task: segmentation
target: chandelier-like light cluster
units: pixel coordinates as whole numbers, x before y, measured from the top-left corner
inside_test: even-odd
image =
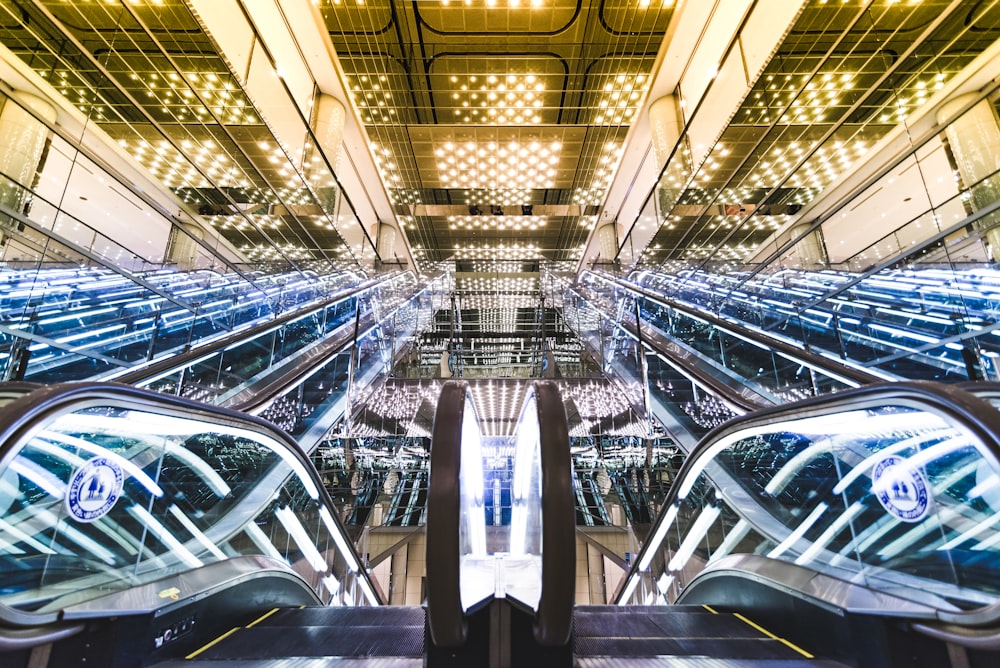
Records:
[[[539,112],[544,107],[542,98],[545,88],[543,81],[533,73],[522,74],[450,76],[450,82],[455,88],[451,95],[455,119],[463,122],[498,125],[540,124],[542,118]]]
[[[534,216],[465,215],[461,216],[448,216],[449,229],[456,230],[536,230],[546,225],[546,218],[542,216]]]
[[[549,142],[534,141],[524,144],[514,141],[504,143],[490,142],[486,144],[478,144],[472,141],[459,144],[448,142],[435,150],[439,178],[444,187],[494,190],[536,188],[553,188],[560,157],[561,143],[557,141]]]

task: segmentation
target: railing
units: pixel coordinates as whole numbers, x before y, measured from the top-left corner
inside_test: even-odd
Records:
[[[955,624],[983,624],[1000,622],[1000,551],[1000,411],[957,387],[926,383],[902,383],[870,386],[761,412],[719,428],[704,439],[686,461],[668,495],[666,505],[616,601],[645,604],[681,602],[717,569],[732,568],[734,557],[785,564],[784,573],[802,570],[840,586],[850,585],[877,594],[879,614],[929,618]],[[815,585],[800,594],[820,598],[838,593]],[[799,588],[810,578],[796,573]]]
[[[317,601],[329,604],[379,604],[379,600],[331,500],[310,461],[296,443],[261,419],[131,387],[94,383],[51,385],[25,394],[0,407],[0,478],[3,482],[2,506],[4,591],[0,595],[0,624],[9,627],[33,627],[75,618],[118,614],[122,592],[174,575],[245,557],[261,557],[314,592]],[[28,388],[14,387],[12,395]]]

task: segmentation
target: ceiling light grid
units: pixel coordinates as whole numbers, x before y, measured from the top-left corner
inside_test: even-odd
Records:
[[[504,436],[512,435],[525,398],[527,387],[526,383],[508,382],[490,380],[470,382],[470,389],[485,435]]]
[[[517,242],[509,243],[500,242],[496,244],[485,243],[459,244],[452,248],[456,260],[532,260],[543,259],[542,251],[538,245],[533,243],[521,243]]]
[[[493,74],[479,75],[451,75],[448,80],[451,90],[446,108],[450,107],[453,122],[495,125],[529,125],[542,123],[545,104],[546,85],[543,77],[529,72],[524,74],[514,73],[502,75]]]
[[[599,86],[599,92],[595,105],[593,99],[586,107],[592,110],[593,116],[590,124],[599,125],[628,125],[632,123],[644,96],[649,79],[648,75],[644,73],[621,73],[605,76]]]
[[[439,180],[447,188],[490,190],[488,191],[540,188],[552,188],[557,175],[562,145],[560,141],[540,141],[520,142],[512,140],[507,142],[491,142],[481,143],[470,141],[460,143],[446,142],[434,150]]]
[[[447,221],[451,230],[463,230],[508,231],[537,230],[546,226],[547,220],[545,216],[517,216],[495,215],[471,215],[467,216],[448,216]]]
[[[529,203],[531,202],[532,190],[527,188],[521,188],[519,189],[477,190],[471,190],[465,191],[463,199],[465,204],[470,205],[488,205],[510,206]]]
[[[364,123],[369,124],[387,124],[400,122],[396,100],[390,87],[389,75],[383,74],[372,75],[360,74],[348,80],[351,99],[358,110]]]

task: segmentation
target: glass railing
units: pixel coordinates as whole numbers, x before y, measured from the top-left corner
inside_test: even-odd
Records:
[[[847,367],[836,358],[814,354],[792,340],[769,337],[684,304],[665,299],[631,283],[607,274],[585,271],[577,285],[567,290],[565,319],[599,360],[603,370],[619,378],[632,405],[642,406],[670,431],[682,446],[689,447],[712,428],[748,410],[836,392],[884,379],[859,368]]]
[[[96,378],[122,368],[159,359],[321,298],[339,286],[357,279],[352,273],[323,278],[298,274],[254,277],[253,283],[241,276],[201,270],[189,272],[157,271],[128,276],[99,269],[77,267],[68,269],[20,270],[0,272],[0,365],[6,378],[55,382]]]
[[[275,321],[272,325],[258,327],[201,348],[178,359],[167,359],[153,366],[137,369],[114,379],[165,393],[191,398],[210,403],[224,403],[235,398],[250,385],[288,364],[292,364],[301,354],[334,338],[339,341],[338,350],[360,333],[354,330],[363,322],[370,322],[377,310],[409,303],[413,300],[416,287],[413,275],[407,272],[395,275],[383,281],[364,284],[317,306]],[[312,359],[312,366],[316,368],[321,360]]]
[[[890,373],[898,377],[948,382],[998,378],[996,359],[1000,352],[1000,344],[995,343],[1000,303],[1000,272],[985,267],[972,269],[910,268],[887,268],[870,275],[836,271],[783,271],[753,275],[745,273],[716,274],[686,270],[675,275],[643,272],[635,276],[636,282],[654,291],[685,302],[779,338],[792,338],[814,351],[842,359],[877,372]]]
[[[0,406],[0,462],[3,589],[0,593],[0,614],[7,623],[30,626],[69,617],[85,608],[85,615],[114,614],[114,609],[101,610],[101,601],[130,588],[229,559],[252,555],[264,556],[294,575],[326,605],[359,605],[379,602],[333,504],[309,460],[293,441],[260,419],[124,386],[91,383],[48,386]]]
[[[1000,618],[1000,531],[1000,414],[984,401],[954,387],[916,383],[873,386],[760,412],[718,429],[703,440],[685,463],[668,495],[667,503],[617,600],[623,604],[662,604],[680,602],[716,569],[730,566],[734,555],[749,555],[796,566],[827,577],[830,582],[859,586],[883,594],[884,614],[895,614],[911,605],[932,611],[938,618],[957,622]],[[821,598],[823,587],[814,587],[810,595]]]

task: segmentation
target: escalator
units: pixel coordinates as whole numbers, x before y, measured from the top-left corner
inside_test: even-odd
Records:
[[[872,386],[761,411],[714,430],[691,452],[668,496],[667,503],[617,597],[621,623],[646,630],[617,638],[619,656],[663,655],[665,615],[733,613],[755,623],[799,650],[856,666],[994,666],[1000,654],[1000,591],[997,587],[1000,497],[1000,413],[988,402],[954,386],[908,383]],[[722,652],[736,652],[727,639]],[[979,387],[984,396],[996,389]]]
[[[495,570],[498,557],[486,552],[481,462],[473,445],[480,430],[465,385],[450,382],[443,393],[434,425],[434,473],[428,493],[428,560],[456,567],[428,569],[427,609],[378,606],[383,597],[366,572],[315,469],[297,444],[259,418],[126,386],[91,383],[39,387],[28,384],[0,385],[0,461],[3,587],[0,591],[0,662],[6,666],[254,665],[276,660],[353,659],[364,665],[425,665],[465,665],[468,657],[488,658],[497,646],[493,634],[510,635],[493,623],[498,609],[528,630],[536,653],[553,644],[564,648],[570,627],[573,577],[572,523],[556,519],[571,517],[565,414],[555,386],[545,385],[526,403],[518,445],[523,465],[516,468],[511,530],[504,552],[509,577],[502,591],[482,573]],[[542,490],[553,494],[564,501],[542,503]],[[542,473],[555,459],[561,476]],[[520,603],[513,613],[507,603],[515,597]]]
[[[44,380],[51,382],[82,380],[165,356],[273,317],[279,311],[313,302],[345,286],[345,281],[357,281],[353,274],[335,275],[319,278],[313,275],[293,274],[255,277],[251,283],[245,276],[204,270],[188,272],[154,271],[126,276],[104,270],[78,267],[70,269],[50,269],[6,272],[0,280],[0,360],[8,379]]]
[[[306,454],[294,442],[259,418],[124,386],[101,384],[67,384],[36,388],[15,385],[0,393],[6,403],[0,409],[0,469],[3,537],[2,550],[3,587],[0,597],[0,645],[4,665],[141,665],[190,654],[220,635],[249,624],[276,607],[379,605],[381,598],[341,524],[338,512]]]

